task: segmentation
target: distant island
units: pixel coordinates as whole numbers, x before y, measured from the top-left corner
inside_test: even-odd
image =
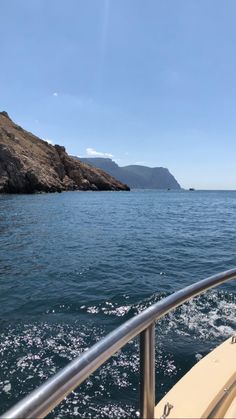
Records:
[[[14,123],[10,118],[6,112],[0,112],[0,193],[24,193],[47,192],[57,192],[73,190],[78,190],[85,191],[89,190],[98,191],[104,190],[121,191],[119,190],[128,191],[129,187],[111,176],[100,169],[92,167],[84,162],[76,160],[67,154],[64,147],[57,145],[53,146],[46,141],[42,140]]]
[[[109,158],[86,158],[74,157],[81,161],[94,167],[100,168],[122,182],[129,185],[131,189],[132,188],[153,189],[181,189],[181,186],[167,168],[159,167],[155,167],[153,168],[145,166],[137,165],[132,165],[121,167]]]

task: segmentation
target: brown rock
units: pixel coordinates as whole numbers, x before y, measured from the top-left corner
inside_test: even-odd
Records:
[[[94,168],[69,156],[63,146],[57,145],[53,146],[21,128],[12,121],[6,112],[0,112],[0,193],[23,193],[46,192],[59,192],[69,190],[129,190],[129,187],[118,181],[100,169]]]

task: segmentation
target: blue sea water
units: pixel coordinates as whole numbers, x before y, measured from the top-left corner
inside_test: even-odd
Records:
[[[236,266],[236,192],[224,191],[146,191],[139,190],[128,192],[70,192],[59,194],[25,195],[0,195],[0,414],[83,351],[121,323],[163,297],[185,286],[210,275]],[[204,355],[234,332],[236,328],[235,282],[231,282],[194,300],[178,309],[159,322],[156,329],[157,400],[161,397],[180,377]],[[139,403],[139,340],[135,339],[94,374],[52,413],[50,417],[115,418],[136,417]]]

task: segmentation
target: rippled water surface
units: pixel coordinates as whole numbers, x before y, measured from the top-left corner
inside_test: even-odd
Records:
[[[26,196],[0,196],[0,414],[60,368],[111,330],[152,303],[180,288],[205,277],[236,266],[236,192],[133,191],[115,193],[105,192],[81,193],[77,192]],[[190,367],[236,329],[235,281],[193,300],[160,321],[157,327],[157,399],[162,396]],[[135,417],[138,411],[139,363],[139,342],[135,339],[94,374],[52,413],[51,417],[65,418],[71,416],[99,418],[112,418]]]

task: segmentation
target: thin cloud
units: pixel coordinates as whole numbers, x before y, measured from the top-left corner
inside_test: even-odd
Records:
[[[104,72],[105,62],[108,44],[109,34],[108,35],[109,30],[109,26],[110,6],[110,0],[105,0],[102,2],[100,2],[102,7],[102,18],[101,23],[100,44],[100,50],[98,68],[98,80],[99,86],[98,86],[102,91],[104,80]]]
[[[54,145],[54,141],[53,143],[51,140],[43,138],[43,140],[47,142],[48,144],[53,145]]]
[[[53,95],[54,97],[58,97],[58,92],[54,92]]]
[[[110,0],[106,0],[104,1],[103,12],[102,22],[101,39],[101,49],[102,59],[104,60],[105,55],[107,47],[108,35],[109,16],[110,12]]]
[[[103,157],[110,158],[115,157],[110,153],[99,152],[92,148],[87,148],[86,151],[87,156],[92,157]]]

